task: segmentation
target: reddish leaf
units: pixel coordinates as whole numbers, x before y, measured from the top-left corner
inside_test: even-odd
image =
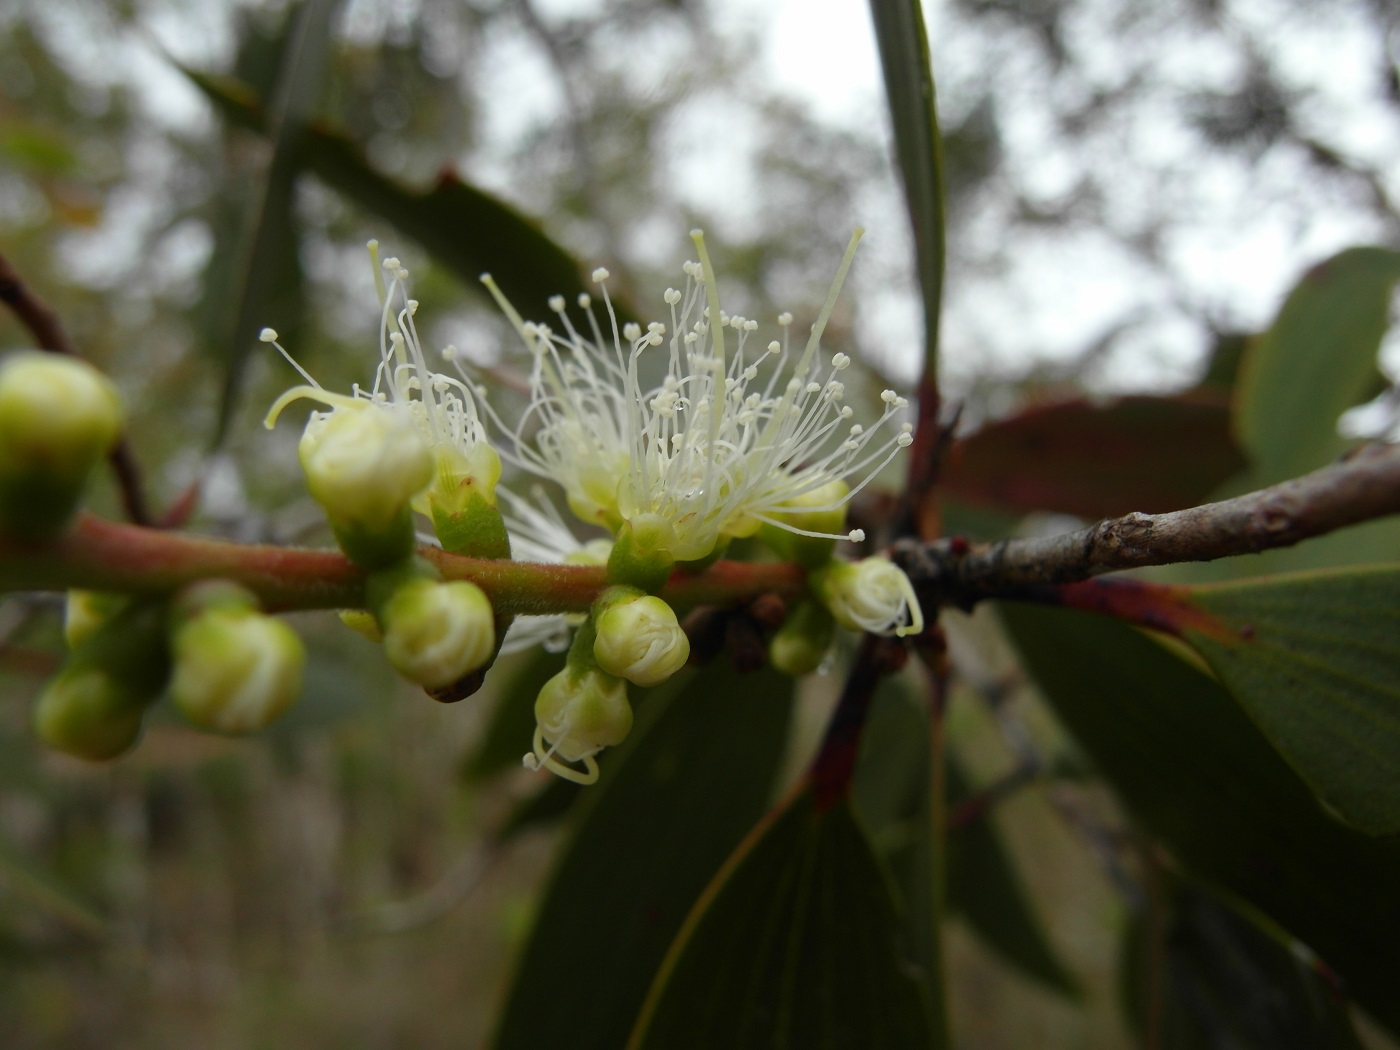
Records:
[[[1032,407],[1010,418],[995,422],[955,445],[942,477],[946,492],[969,502],[1021,511],[1052,510],[1092,518],[1112,517],[1133,511],[1155,513],[1195,505],[1245,464],[1231,436],[1227,403],[1198,393],[1175,397],[1131,396],[1100,406],[1080,399]]]

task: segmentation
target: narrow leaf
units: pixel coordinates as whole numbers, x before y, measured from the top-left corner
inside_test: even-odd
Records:
[[[924,387],[936,383],[945,248],[944,181],[941,140],[927,34],[919,0],[872,0],[870,7],[883,70],[895,144],[914,240],[925,327]]]
[[[581,793],[579,826],[556,868],[522,958],[492,1045],[500,1050],[561,1046],[615,1050],[625,1042],[658,965],[697,896],[764,809],[785,744],[791,708],[791,680],[769,671],[741,677],[717,660],[678,689],[657,688],[640,708],[632,736],[621,751],[603,756],[604,780]]]
[[[1392,1031],[1400,1029],[1400,912],[1400,840],[1371,838],[1332,819],[1219,683],[1144,634],[1112,618],[1069,610],[1005,603],[1000,611],[1033,680],[1145,830],[1162,841],[1188,869],[1232,892],[1316,951],[1340,977],[1345,988]]]
[[[433,186],[421,190],[407,187],[373,170],[359,145],[334,130],[312,122],[301,137],[296,155],[298,165],[413,237],[441,264],[476,289],[480,274],[489,270],[504,293],[527,315],[542,310],[550,295],[563,294],[570,300],[587,289],[576,261],[531,221],[504,202],[461,181],[453,172],[445,169]],[[184,70],[227,121],[258,132],[265,131],[265,118],[260,103],[245,86],[225,78]],[[633,317],[629,306],[613,297],[621,321]]]
[[[883,870],[847,799],[820,810],[809,787],[790,796],[729,861],[692,912],[649,993],[646,1007],[628,1044],[629,1050],[712,1050],[717,1047],[812,1050],[916,1050],[934,1045],[920,974],[902,957],[895,905]]]
[[[1306,573],[1241,584],[1197,588],[1192,600],[1222,623],[1222,631],[1187,630],[1186,637],[1268,738],[1316,793],[1345,821],[1372,834],[1400,833],[1400,567]]]

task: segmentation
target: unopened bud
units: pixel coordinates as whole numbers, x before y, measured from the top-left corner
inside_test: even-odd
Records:
[[[626,695],[626,682],[595,668],[581,671],[567,668],[544,684],[535,704],[536,727],[533,752],[525,756],[524,763],[530,769],[546,768],[560,777],[582,784],[591,784],[598,778],[598,767],[594,756],[604,748],[621,743],[630,731],[634,717]],[[583,772],[568,766],[565,762],[581,762],[586,767]]]
[[[901,637],[922,633],[924,621],[919,601],[906,574],[891,562],[881,557],[870,557],[854,563],[838,562],[811,575],[812,585],[837,622],[848,629],[886,635],[893,634]]]
[[[34,538],[48,537],[64,526],[76,508],[92,468],[116,445],[123,422],[123,409],[114,385],[92,366],[76,358],[40,352],[23,352],[10,355],[0,366],[0,527],[17,535]]]
[[[410,418],[386,406],[368,404],[340,407],[329,413],[313,413],[299,445],[299,455],[311,493],[325,511],[345,552],[355,561],[369,568],[390,564],[410,554],[415,544],[409,502],[432,481],[434,457]]]
[[[762,536],[765,543],[783,558],[797,562],[810,569],[818,568],[830,561],[836,542],[835,537],[847,535],[846,522],[849,487],[843,480],[833,480],[788,502],[770,513],[771,522],[764,522]],[[802,535],[803,532],[824,534],[820,536]]]
[[[174,672],[170,692],[175,705],[195,725],[218,732],[235,734],[252,732],[265,727],[289,708],[299,695],[306,653],[297,634],[283,622],[249,608],[217,607],[198,612],[176,629],[173,639]]]
[[[690,652],[689,641],[670,606],[658,597],[632,593],[608,602],[606,596],[598,603],[603,607],[596,616],[596,636],[593,651],[600,668],[609,674],[624,678],[644,688],[663,683],[687,663]]]
[[[608,577],[610,582],[631,586],[646,592],[658,591],[667,581],[676,561],[675,530],[669,521],[657,514],[646,513],[637,515],[627,520],[614,541],[608,563]],[[696,557],[702,556],[709,551],[701,551]]]
[[[77,648],[125,605],[128,599],[122,595],[110,593],[74,589],[67,592],[65,600],[64,619],[64,638],[70,650]]]
[[[429,689],[443,688],[487,664],[495,650],[495,618],[489,599],[479,587],[466,581],[439,582],[420,578],[400,585],[378,610],[386,655],[396,670],[408,679]]]
[[[90,761],[102,761],[116,757],[130,748],[140,734],[145,703],[120,684],[106,671],[97,667],[77,667],[63,670],[46,686],[35,707],[33,721],[36,733],[46,743],[57,750]]]
[[[806,601],[796,607],[773,637],[769,645],[769,658],[773,667],[786,674],[796,677],[810,673],[818,669],[830,650],[834,633],[834,621],[830,612],[818,602]]]

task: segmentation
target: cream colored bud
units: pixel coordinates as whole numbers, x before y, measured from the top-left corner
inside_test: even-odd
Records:
[[[689,641],[670,606],[662,599],[652,596],[643,596],[613,604],[598,617],[593,651],[599,665],[605,672],[627,679],[640,686],[647,687],[666,681],[686,664],[690,653]]]
[[[566,779],[586,785],[597,780],[598,768],[594,756],[604,748],[621,743],[630,731],[634,718],[626,694],[626,682],[595,668],[577,672],[567,668],[548,681],[542,689],[535,704],[536,728],[533,752],[525,756],[524,764],[531,769],[545,768]],[[567,766],[563,762],[582,762],[586,768],[582,772]]]
[[[393,667],[406,678],[429,689],[445,687],[487,664],[495,650],[494,610],[482,589],[467,581],[439,582],[417,579],[400,586],[379,611],[385,651]]]
[[[412,499],[434,479],[434,457],[409,416],[388,406],[368,403],[338,408],[329,413],[313,413],[299,445],[299,455],[312,496],[321,504],[333,522],[353,524],[369,530],[385,529],[394,524]]]
[[[922,633],[924,620],[918,599],[908,578],[902,570],[884,558],[872,557],[853,563],[835,563],[813,576],[814,587],[837,622],[848,629],[879,634],[904,636]]]
[[[171,693],[174,703],[194,725],[224,733],[236,734],[254,732],[271,723],[293,704],[300,693],[305,659],[304,647],[296,633],[281,621],[248,608],[213,607],[196,614],[176,629],[172,642],[174,665]]]
[[[0,473],[39,469],[56,472],[68,477],[81,477],[113,448],[120,434],[124,414],[119,395],[111,382],[90,364],[75,358],[42,352],[23,352],[10,355],[0,366]]]

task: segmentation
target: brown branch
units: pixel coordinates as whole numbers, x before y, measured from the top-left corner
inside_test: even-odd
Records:
[[[923,545],[909,541],[896,545],[895,557],[930,604],[952,604],[968,607],[985,598],[1016,595],[1041,586],[1068,583],[1119,570],[1185,562],[1205,561],[1288,546],[1354,524],[1400,512],[1400,445],[1363,445],[1346,458],[1310,474],[1228,500],[1164,514],[1134,513],[1056,536],[973,545],[956,536]]]
[[[55,311],[24,283],[5,256],[0,253],[0,298],[32,334],[38,347],[48,352],[75,357],[81,356],[63,327]],[[117,480],[124,510],[129,520],[138,525],[151,525],[151,517],[145,500],[138,467],[127,439],[123,436],[108,458]]]
[[[155,594],[167,594],[197,580],[213,578],[234,580],[254,592],[269,611],[363,607],[365,574],[338,551],[246,544],[113,522],[81,513],[68,533],[54,542],[35,545],[0,537],[0,591],[79,589]],[[467,558],[427,547],[418,551],[448,579],[473,581],[486,593],[499,614],[586,612],[606,584],[604,568]],[[676,572],[660,594],[667,602],[684,610],[699,604],[736,604],[770,592],[792,599],[805,593],[805,573],[799,566],[783,563],[745,563],[720,561],[699,573]]]

